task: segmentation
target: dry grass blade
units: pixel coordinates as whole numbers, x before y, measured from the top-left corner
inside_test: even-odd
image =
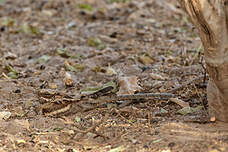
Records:
[[[93,124],[94,125],[89,128],[85,130],[81,130],[75,127],[73,128],[68,127],[70,128],[67,129],[75,130],[73,131],[81,133],[85,134],[89,132],[91,132],[98,135],[99,136],[106,138],[108,137],[106,137],[97,131],[95,129],[100,126],[100,125],[106,121],[107,121],[108,117],[108,113],[106,113],[106,115],[102,118],[103,119],[98,122]]]

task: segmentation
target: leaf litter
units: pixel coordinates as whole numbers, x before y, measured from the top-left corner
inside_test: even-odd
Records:
[[[124,151],[157,151],[227,151],[227,126],[216,122],[215,118],[208,118],[206,91],[207,76],[205,75],[201,44],[197,33],[175,1],[167,0],[152,1],[148,0],[84,0],[70,1],[66,0],[34,1],[24,0],[26,1],[1,0],[0,5],[0,29],[1,33],[0,46],[0,111],[8,118],[0,121],[0,140],[1,146],[0,151]],[[48,116],[39,112],[42,107],[43,112],[57,114]],[[45,95],[38,93],[45,90],[47,91]],[[186,122],[186,118],[193,121]]]

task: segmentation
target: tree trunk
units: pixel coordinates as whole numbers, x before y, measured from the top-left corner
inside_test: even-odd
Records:
[[[209,76],[209,81],[207,91],[207,97],[209,105],[209,110],[210,116],[222,121],[228,122],[228,0],[178,0],[191,19],[193,23],[197,28],[199,32],[201,40],[203,44],[205,52],[205,58],[207,69]]]

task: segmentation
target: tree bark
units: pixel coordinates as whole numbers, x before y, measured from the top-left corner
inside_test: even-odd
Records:
[[[209,113],[211,117],[215,117],[216,119],[221,121],[228,122],[228,0],[178,0],[182,7],[186,11],[194,25],[196,26],[199,32],[201,40],[203,44],[204,48],[205,60],[209,77],[209,81],[207,91],[207,97],[209,105]]]

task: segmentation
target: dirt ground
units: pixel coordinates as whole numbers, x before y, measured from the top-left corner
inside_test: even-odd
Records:
[[[206,97],[206,86],[208,78],[205,73],[203,57],[203,48],[194,26],[190,23],[176,2],[171,0],[42,0],[38,1],[32,0],[0,0],[0,128],[0,152],[17,152],[33,151],[52,152],[71,152],[84,151],[99,152],[105,151],[116,152],[122,151],[185,152],[228,152],[228,125],[221,122],[210,122],[208,116],[208,107]],[[173,99],[160,97],[113,101],[100,98],[110,94],[104,94],[96,96],[83,95],[83,90],[88,93],[89,88],[102,86],[106,83],[112,81],[119,84],[118,88],[123,87],[118,83],[120,78],[132,77],[137,78],[136,87],[141,88],[135,93],[173,93]],[[184,113],[179,111],[184,109],[183,102],[191,110]],[[181,103],[175,102],[178,97]]]

